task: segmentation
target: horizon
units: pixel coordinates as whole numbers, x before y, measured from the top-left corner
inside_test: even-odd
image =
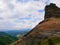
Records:
[[[60,8],[60,1],[58,0],[0,0],[0,31],[5,31],[5,30],[9,31],[10,30],[14,30],[27,29],[33,29],[37,24],[43,20],[44,20],[44,16],[45,12],[44,10],[46,5],[49,5],[51,3],[57,4],[55,5]]]
[[[14,30],[15,29],[9,30],[11,29],[6,30],[4,29],[5,30],[0,30],[0,32],[12,31],[29,31],[33,29],[26,29],[28,28],[24,29]]]

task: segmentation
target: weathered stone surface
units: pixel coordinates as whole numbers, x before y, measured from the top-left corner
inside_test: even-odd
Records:
[[[59,17],[60,19],[60,8],[59,8],[54,4],[50,3],[52,4],[46,6],[45,9],[45,19],[52,17]]]

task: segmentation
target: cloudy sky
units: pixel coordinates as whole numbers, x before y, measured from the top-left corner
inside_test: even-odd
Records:
[[[28,28],[32,28],[36,26],[38,23],[44,19],[44,8],[45,6],[51,4],[49,3],[54,3],[59,7],[60,7],[60,3],[59,5],[60,1],[58,0],[0,0],[0,30],[16,30]]]

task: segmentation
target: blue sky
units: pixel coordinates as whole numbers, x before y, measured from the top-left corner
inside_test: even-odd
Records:
[[[16,30],[28,28],[32,28],[31,29],[35,27],[38,23],[44,19],[44,14],[45,14],[44,10],[45,6],[50,4],[51,3],[55,3],[59,8],[60,6],[60,1],[58,0],[0,0],[0,30],[11,30],[9,29],[14,30]]]

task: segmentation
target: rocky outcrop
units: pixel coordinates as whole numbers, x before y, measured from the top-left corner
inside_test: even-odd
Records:
[[[45,17],[43,18],[46,18],[44,19],[53,17],[60,18],[60,8],[59,8],[54,4],[50,3],[52,4],[46,6],[45,9]]]
[[[21,41],[20,45],[30,45],[31,43],[35,43],[37,45],[37,41],[38,43],[39,41],[47,38],[54,35],[55,36],[59,36],[60,34],[60,8],[59,8],[54,4],[50,3],[52,4],[46,6],[45,9],[45,16],[43,21],[41,22],[34,28],[29,32],[27,34],[26,33],[22,39],[22,43]]]

